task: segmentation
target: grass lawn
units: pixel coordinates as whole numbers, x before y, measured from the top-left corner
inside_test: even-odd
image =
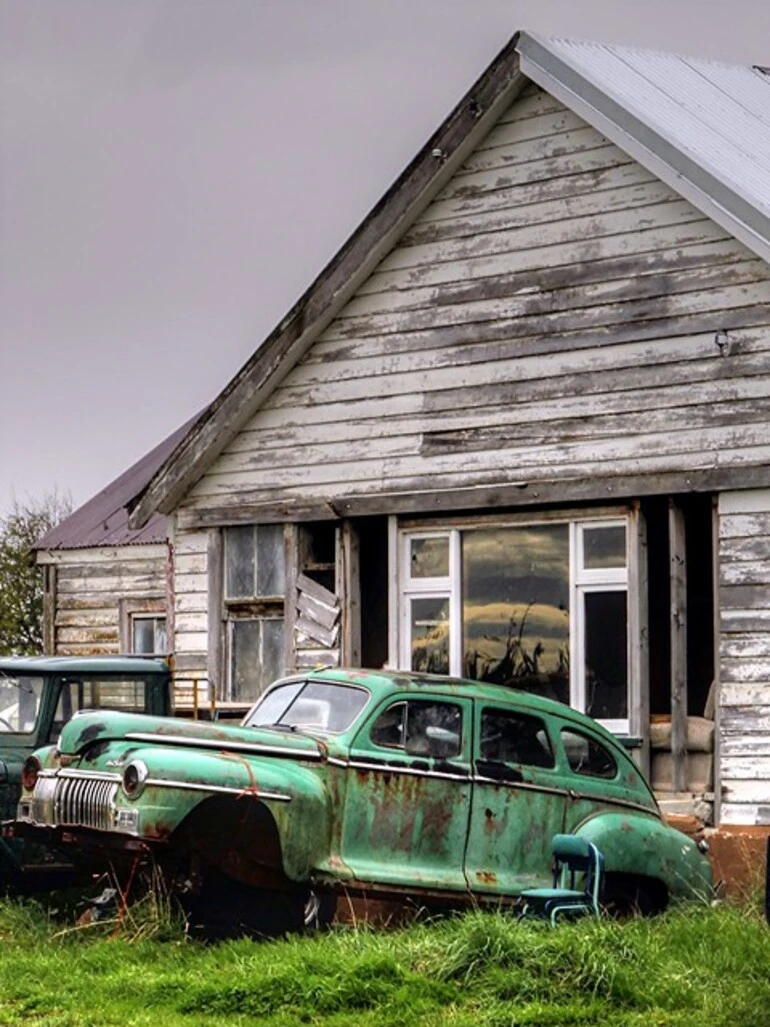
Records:
[[[323,935],[268,942],[236,941],[207,946],[189,941],[174,925],[131,912],[121,924],[64,929],[33,903],[0,902],[0,1024],[50,1027],[239,1025],[353,1027],[417,1025],[424,1027],[554,1027],[564,1025],[637,1025],[641,1027],[770,1027],[770,930],[755,907],[687,908],[653,919],[622,922],[586,920],[557,927],[519,922],[505,915],[481,913],[394,930],[342,928]]]

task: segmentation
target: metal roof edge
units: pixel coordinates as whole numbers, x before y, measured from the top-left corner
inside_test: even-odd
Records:
[[[318,335],[392,247],[494,123],[502,109],[513,101],[525,82],[516,51],[517,34],[513,36],[453,108],[441,124],[369,212],[297,302],[229,382],[129,506],[129,523],[132,528],[141,527],[158,510],[168,515],[226,445],[256,411],[272,389],[311,346]]]
[[[517,48],[523,73],[562,102],[704,213],[727,230],[761,258],[770,263],[770,217],[708,170],[669,139],[657,132],[550,48],[546,39],[534,33],[520,32]]]

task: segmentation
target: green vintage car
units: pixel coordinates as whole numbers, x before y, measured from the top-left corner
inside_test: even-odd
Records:
[[[64,728],[57,747],[44,748],[27,761],[15,831],[54,841],[98,866],[151,862],[163,869],[203,921],[225,915],[255,929],[285,929],[330,912],[335,896],[413,900],[421,906],[513,902],[523,889],[550,881],[550,841],[555,833],[573,833],[595,843],[605,856],[607,901],[656,911],[672,899],[710,896],[710,864],[693,841],[664,823],[650,788],[620,743],[593,720],[559,703],[500,686],[436,676],[365,670],[322,670],[282,679],[266,691],[239,727],[116,713],[79,714]]]

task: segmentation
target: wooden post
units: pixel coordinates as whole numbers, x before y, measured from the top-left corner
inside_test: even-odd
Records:
[[[630,734],[642,738],[642,746],[633,753],[635,761],[647,778],[650,771],[650,710],[649,665],[648,590],[648,568],[646,523],[638,501],[634,502],[629,521],[630,540],[629,553],[628,600],[630,625],[629,682],[629,724]]]
[[[687,683],[687,641],[686,637],[687,617],[685,535],[685,524],[683,511],[672,498],[669,502],[669,562],[670,578],[671,716],[671,744],[673,788],[676,793],[686,791],[688,786],[687,769],[687,710],[688,706]]]
[[[217,682],[221,682],[224,689],[227,676],[223,665],[224,659],[222,640],[223,630],[223,594],[224,558],[223,531],[218,528],[209,529],[207,558],[208,564],[208,632],[207,675],[213,696]]]
[[[292,523],[285,523],[284,528],[285,586],[284,601],[284,671],[293,672],[297,667],[296,626],[297,616],[297,586],[300,532],[297,525]]]
[[[340,604],[342,632],[340,642],[340,665],[358,667],[361,661],[361,641],[360,562],[358,533],[350,520],[344,520],[338,534],[337,584],[336,589]]]

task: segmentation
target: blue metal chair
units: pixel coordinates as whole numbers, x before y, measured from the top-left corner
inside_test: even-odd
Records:
[[[603,882],[604,857],[594,844],[574,835],[558,834],[552,838],[553,872],[553,887],[525,889],[520,896],[523,903],[522,915],[549,919],[554,926],[560,916],[600,915],[599,901]]]

